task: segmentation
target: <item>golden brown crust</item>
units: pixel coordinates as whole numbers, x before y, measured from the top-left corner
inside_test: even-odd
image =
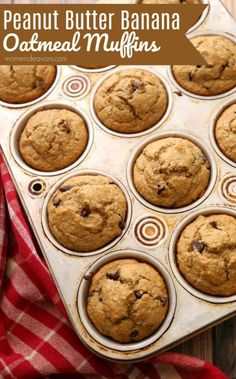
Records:
[[[55,79],[56,73],[56,66],[38,66],[24,65],[14,66],[2,65],[0,68],[0,100],[9,103],[15,104],[19,104],[32,101],[38,98],[48,91]]]
[[[236,218],[226,214],[215,214],[207,216],[200,216],[186,227],[182,233],[177,244],[177,260],[180,271],[192,286],[205,293],[218,296],[230,296],[236,294]]]
[[[189,66],[172,66],[173,74],[177,82],[186,90],[194,94],[205,96],[213,96],[221,94],[233,89],[236,85],[236,46],[234,42],[222,36],[212,35],[210,36],[201,36],[192,38],[191,41],[205,60],[206,60],[207,65],[197,66],[187,65]]]
[[[217,143],[223,154],[234,162],[236,162],[236,104],[234,104],[225,109],[224,111],[220,116],[217,121],[215,127],[215,135]]]
[[[85,122],[78,113],[73,112],[67,109],[50,109],[37,112],[29,119],[20,137],[19,147],[22,157],[27,164],[37,170],[44,171],[54,171],[62,169],[74,163],[81,155],[84,151],[86,147],[88,139],[88,132]]]
[[[127,210],[127,204],[125,196],[122,191],[110,178],[99,175],[79,175],[66,180],[56,191],[50,200],[47,207],[48,221],[51,232],[60,244],[69,249],[83,252],[96,250],[108,244],[117,237],[121,235],[125,226]]]
[[[129,69],[113,74],[101,84],[95,95],[94,102],[95,110],[98,117],[103,124],[110,129],[122,133],[137,133],[150,128],[159,122],[165,113],[168,105],[168,98],[166,90],[160,79],[155,75],[145,70]]]
[[[119,342],[124,343],[139,341],[149,336],[156,331],[165,319],[168,309],[168,294],[165,282],[157,270],[153,267],[146,263],[142,263],[134,259],[121,259],[109,263],[103,266],[93,277],[88,296],[87,311],[89,317],[97,329],[103,334]]]
[[[141,196],[154,205],[169,208],[176,208],[185,206],[191,204],[203,195],[208,185],[210,177],[210,167],[208,161],[198,146],[186,139],[174,137],[170,137],[155,141],[147,145],[137,159],[134,165],[133,174],[134,185]]]

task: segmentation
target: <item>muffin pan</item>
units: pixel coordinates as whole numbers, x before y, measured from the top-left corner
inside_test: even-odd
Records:
[[[105,358],[122,362],[142,360],[169,348],[197,333],[236,314],[236,296],[222,298],[205,295],[193,289],[183,278],[179,272],[175,260],[175,244],[182,227],[200,213],[225,212],[236,216],[236,168],[216,150],[212,138],[212,126],[216,115],[229,103],[236,101],[232,90],[225,98],[203,99],[187,96],[169,80],[167,67],[163,66],[142,67],[142,69],[151,70],[161,77],[169,90],[169,111],[160,125],[145,132],[145,137],[140,134],[125,136],[112,133],[106,128],[101,127],[94,116],[92,100],[97,86],[106,76],[120,69],[114,67],[106,72],[80,72],[69,66],[62,66],[57,72],[59,76],[48,94],[47,103],[37,99],[31,104],[11,105],[9,110],[7,104],[1,108],[0,142],[2,151],[25,210],[74,327],[83,343],[97,354]],[[148,262],[155,266],[163,276],[167,284],[169,295],[169,311],[167,317],[159,329],[149,338],[141,342],[118,346],[115,342],[104,337],[93,328],[86,313],[86,295],[92,274],[102,264],[111,260],[131,257]],[[47,202],[57,187],[69,177],[86,173],[101,173],[112,178],[125,193],[128,204],[126,227],[121,236],[105,247],[87,254],[67,250],[56,241],[48,228],[46,210]],[[148,141],[157,139],[164,135],[173,135],[188,138],[197,143],[206,154],[211,164],[211,181],[203,197],[189,207],[173,211],[151,206],[138,197],[132,185],[132,178],[130,172],[135,154]],[[51,107],[66,107],[79,113],[85,119],[90,137],[86,152],[77,162],[61,171],[46,173],[31,169],[23,162],[18,149],[18,139],[27,119],[39,109],[46,109]],[[210,0],[211,9],[202,30],[222,30],[230,35],[235,31],[235,24],[218,0]]]

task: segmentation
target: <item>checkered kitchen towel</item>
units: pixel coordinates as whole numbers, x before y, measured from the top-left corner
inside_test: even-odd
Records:
[[[15,378],[30,379],[44,377],[48,378],[55,374],[60,378],[110,378],[125,379],[129,378],[142,379],[228,379],[225,375],[216,368],[205,362],[195,358],[173,353],[164,353],[145,362],[132,365],[126,365],[110,363],[95,356],[83,346],[71,327],[65,311],[49,272],[42,258],[38,254],[34,245],[31,233],[21,210],[12,182],[0,155],[0,286],[1,290],[0,303],[0,378],[8,379]]]

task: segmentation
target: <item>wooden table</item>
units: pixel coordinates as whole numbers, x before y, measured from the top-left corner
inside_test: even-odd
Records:
[[[181,344],[174,349],[175,351],[196,356],[214,364],[220,368],[232,379],[236,379],[236,317],[227,321],[222,324],[207,331]],[[79,3],[79,1],[61,0],[53,0],[49,1],[45,0],[29,0],[22,3]],[[221,0],[232,14],[233,13],[236,19],[236,0]],[[21,3],[23,2],[20,0],[1,0],[1,3]],[[94,2],[86,0],[86,2]]]

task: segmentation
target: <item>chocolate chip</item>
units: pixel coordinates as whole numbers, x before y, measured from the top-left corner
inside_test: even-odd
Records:
[[[167,298],[163,296],[157,296],[155,299],[159,301],[160,301],[164,306],[167,300]]]
[[[85,206],[81,211],[81,213],[80,213],[82,217],[88,217],[91,213],[90,207],[89,206]]]
[[[61,131],[66,131],[68,134],[70,131],[70,129],[67,121],[65,120],[61,120],[59,123],[59,127]]]
[[[61,201],[62,200],[58,198],[54,198],[53,200],[53,204],[56,208],[57,207],[60,205]]]
[[[134,292],[135,294],[136,299],[141,299],[143,295],[143,292],[141,291],[136,291]]]
[[[211,228],[218,229],[217,227],[217,223],[214,221],[209,224],[213,227]]]
[[[94,297],[93,296],[95,295],[96,291],[91,291],[90,293],[89,291],[88,298]]]
[[[67,191],[68,191],[73,188],[71,185],[66,185],[60,188],[60,192],[64,192],[63,193]]]
[[[200,159],[200,160],[204,165],[207,161],[207,160],[205,156],[201,156]]]
[[[198,65],[195,67],[200,68],[201,68],[201,65]]]
[[[125,220],[124,222],[123,217],[119,222],[119,226],[121,230],[125,229]]]
[[[39,78],[38,78],[35,83],[37,87],[38,86],[43,87],[45,86],[45,81],[43,79]]]
[[[135,82],[133,82],[132,85],[132,89],[135,91],[140,88],[141,88],[141,85],[139,83]]]
[[[166,186],[164,185],[158,185],[157,188],[157,193],[156,191],[157,195],[160,195],[164,190],[165,192]]]
[[[119,271],[118,271],[114,273],[108,273],[107,272],[106,277],[111,280],[118,281],[120,277]]]
[[[129,337],[132,338],[133,338],[137,337],[139,333],[138,330],[134,329],[136,330],[134,330],[131,332]]]
[[[193,241],[192,245],[193,249],[194,249],[201,253],[204,249],[205,247],[205,245],[197,240]]]

